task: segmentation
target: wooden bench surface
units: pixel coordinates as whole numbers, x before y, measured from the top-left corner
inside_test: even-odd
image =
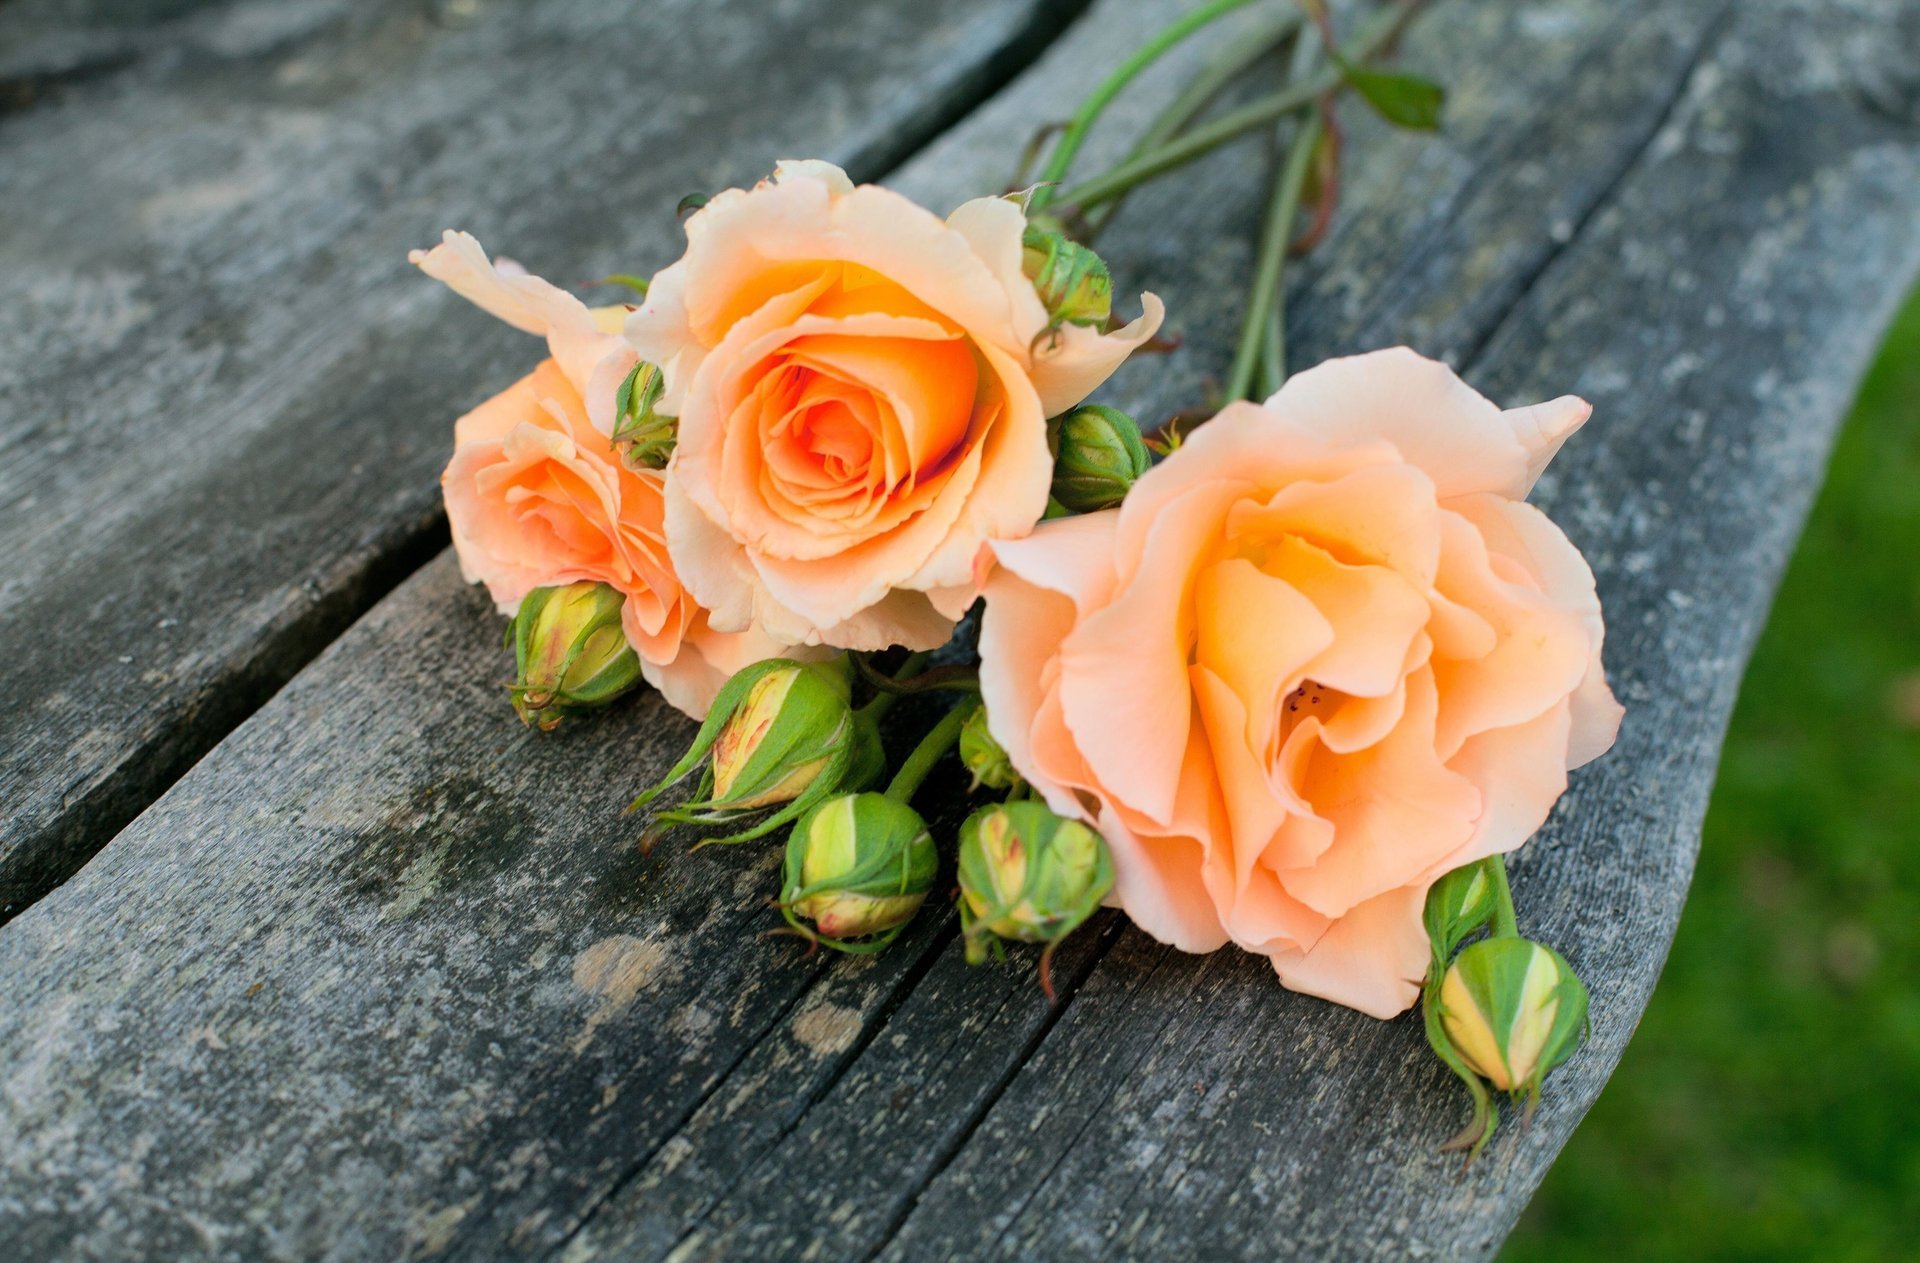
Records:
[[[1437,3],[1406,40],[1403,60],[1450,85],[1443,136],[1397,135],[1348,106],[1350,170],[1335,234],[1293,278],[1294,362],[1403,341],[1448,358],[1503,403],[1580,392],[1597,410],[1536,496],[1593,560],[1609,617],[1608,664],[1629,716],[1616,752],[1588,769],[1514,870],[1523,928],[1561,947],[1594,990],[1593,1040],[1557,1077],[1530,1131],[1507,1128],[1471,1172],[1433,1151],[1466,1111],[1410,1018],[1384,1024],[1281,990],[1258,958],[1174,953],[1106,913],[1055,961],[1061,1004],[1040,998],[1028,962],[966,968],[951,913],[925,914],[890,952],[869,960],[810,958],[764,931],[777,848],[642,856],[620,806],[691,730],[651,695],[571,732],[527,734],[503,704],[498,620],[442,554],[435,479],[454,414],[519,375],[538,347],[437,292],[399,261],[449,223],[556,279],[652,268],[672,256],[678,195],[750,178],[781,154],[823,154],[941,208],[1007,180],[1009,156],[1180,0],[999,0],[956,7],[842,0],[823,6],[566,4],[275,2],[95,5],[119,24],[78,32],[48,3],[1,1],[0,188],[0,793],[0,902],[28,906],[0,929],[0,1248],[9,1257],[647,1258],[1484,1257],[1494,1250],[1616,1062],[1653,987],[1682,904],[1721,736],[1742,668],[1866,355],[1920,260],[1920,20],[1902,0]],[[1268,159],[1251,141],[1135,197],[1100,243],[1123,293],[1160,292],[1185,345],[1122,370],[1111,395],[1148,418],[1192,403],[1229,356]],[[1121,113],[1150,114],[1198,47],[1150,77]]]

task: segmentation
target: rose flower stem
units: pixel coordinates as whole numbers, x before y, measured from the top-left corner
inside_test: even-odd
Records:
[[[1274,389],[1284,375],[1284,352],[1279,346],[1268,345],[1271,329],[1278,331],[1276,314],[1284,299],[1281,293],[1285,259],[1292,241],[1293,227],[1303,185],[1324,128],[1317,114],[1300,124],[1274,187],[1261,240],[1247,308],[1234,360],[1223,394],[1228,401],[1250,398],[1257,373],[1264,370]]]
[[[1495,904],[1490,932],[1493,937],[1518,937],[1517,917],[1504,856],[1495,854],[1485,861],[1494,889]]]
[[[902,691],[886,686],[899,684],[920,674],[931,657],[930,652],[922,651],[910,655],[893,676],[889,677],[876,669],[858,653],[850,654],[849,658],[858,673],[877,687],[876,695],[855,713],[877,722],[889,710]]]
[[[1313,103],[1321,95],[1337,88],[1342,80],[1337,70],[1330,70],[1218,117],[1160,148],[1124,162],[1106,172],[1059,195],[1058,201],[1082,211],[1117,197],[1137,185],[1180,166],[1249,131],[1282,118]],[[1396,5],[1380,14],[1340,50],[1348,62],[1358,63],[1395,37],[1414,11],[1411,6]]]
[[[1286,378],[1285,331],[1285,294],[1278,277],[1271,307],[1263,328],[1254,391],[1256,397],[1265,398],[1278,390]],[[1324,29],[1316,28],[1305,33],[1296,42],[1288,70],[1289,78],[1296,81],[1307,78],[1326,45]],[[1303,253],[1309,247],[1306,241],[1293,241],[1289,232],[1288,251]],[[1323,101],[1321,121],[1330,128],[1332,121]],[[1284,274],[1284,255],[1281,270]]]
[[[1231,45],[1225,54],[1203,70],[1184,90],[1157,115],[1127,154],[1129,161],[1154,151],[1176,138],[1229,83],[1290,40],[1304,19],[1298,11],[1288,10],[1268,20],[1262,27]],[[1089,220],[1088,238],[1094,237],[1117,212],[1125,194],[1106,202]]]
[[[886,797],[903,804],[908,803],[934,765],[957,743],[969,709],[967,705],[955,705],[920,742],[902,765],[884,792]]]
[[[1247,4],[1253,0],[1210,0],[1210,2],[1174,21],[1134,52],[1089,93],[1060,137],[1039,177],[1039,184],[1028,204],[1029,213],[1040,210],[1052,200],[1053,186],[1062,180],[1097,117],[1128,83],[1150,64],[1189,35],[1222,16]]]

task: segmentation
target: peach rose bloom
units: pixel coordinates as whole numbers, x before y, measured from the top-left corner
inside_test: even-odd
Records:
[[[436,248],[409,256],[422,270],[516,327],[546,336],[551,356],[519,381],[457,421],[454,454],[441,480],[460,570],[469,582],[484,582],[501,611],[511,616],[532,589],[584,580],[605,582],[623,594],[622,627],[640,659],[643,674],[675,707],[699,719],[732,672],[787,648],[757,632],[719,633],[677,579],[665,544],[663,475],[627,467],[610,442],[614,393],[637,358],[618,333],[626,308],[591,311],[572,296],[536,278],[493,267],[473,237],[449,232]]]
[[[786,162],[754,189],[722,192],[688,221],[686,255],[659,274],[625,332],[642,357],[664,368],[667,388],[658,410],[680,420],[668,481],[667,538],[683,580],[721,628],[762,626],[779,640],[861,649],[938,646],[976,594],[971,568],[981,543],[1026,535],[1044,513],[1051,473],[1044,420],[1081,400],[1159,327],[1162,306],[1146,294],[1143,317],[1113,334],[1067,325],[1048,335],[1048,313],[1021,268],[1024,215],[1012,201],[985,197],[965,204],[944,221],[891,191],[852,184],[841,170],[820,162]]]
[[[1230,942],[1269,957],[1285,985],[1385,1018],[1412,1004],[1430,955],[1420,916],[1427,886],[1454,866],[1517,847],[1542,825],[1572,769],[1610,748],[1622,713],[1601,671],[1602,619],[1590,570],[1564,534],[1523,499],[1555,450],[1591,411],[1575,397],[1503,413],[1441,365],[1399,348],[1330,362],[1294,377],[1265,405],[1232,404],[1141,480],[1117,510],[1045,524],[1027,539],[995,544],[979,653],[991,731],[1054,809],[1091,821],[1112,844],[1117,877],[1113,898],[1147,933],[1187,951],[1206,952]]]

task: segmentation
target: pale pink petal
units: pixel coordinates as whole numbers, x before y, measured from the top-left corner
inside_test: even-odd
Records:
[[[1593,408],[1585,400],[1569,395],[1538,404],[1507,410],[1502,413],[1527,455],[1527,470],[1523,495],[1530,490],[1568,438],[1589,419]]]
[[[489,313],[523,331],[546,336],[552,355],[577,391],[586,392],[596,367],[604,357],[625,350],[617,335],[604,331],[581,300],[537,277],[523,273],[507,274],[496,268],[472,235],[448,230],[441,243],[428,251],[411,251],[409,261]]]
[[[843,169],[832,163],[816,159],[783,159],[777,161],[771,178],[775,183],[799,179],[809,179],[823,184],[835,195],[851,193],[856,187]]]
[[[1406,716],[1389,737],[1369,749],[1353,754],[1317,753],[1308,776],[1308,797],[1318,815],[1333,823],[1335,844],[1310,867],[1281,874],[1288,892],[1325,916],[1339,917],[1378,894],[1415,879],[1442,857],[1452,854],[1468,840],[1481,810],[1481,794],[1469,780],[1444,766],[1433,752],[1433,727],[1437,704],[1431,677],[1424,670],[1409,678]]]
[[[1452,508],[1476,524],[1491,549],[1521,562],[1536,576],[1549,598],[1581,617],[1591,641],[1585,671],[1573,693],[1568,768],[1577,768],[1606,752],[1614,743],[1624,712],[1607,685],[1603,664],[1604,623],[1591,571],[1584,558],[1555,523],[1531,505],[1489,498],[1468,498]]]
[[[1138,927],[1157,940],[1187,952],[1206,953],[1217,949],[1229,941],[1215,900],[1209,892],[1202,873],[1202,850],[1199,843],[1187,838],[1138,837],[1111,813],[1102,813],[1096,826],[1108,843],[1114,861],[1115,883],[1108,902],[1122,908]]]
[[[1414,1003],[1431,954],[1421,917],[1425,899],[1424,885],[1389,890],[1357,906],[1332,923],[1325,934],[1305,952],[1277,952],[1272,959],[1282,983],[1290,989],[1338,1003],[1383,1020],[1405,1012]]]
[[[1400,347],[1327,361],[1293,376],[1267,403],[1267,408],[1337,444],[1388,441],[1411,463],[1431,476],[1441,499],[1477,491],[1492,491],[1518,499],[1530,485],[1527,450],[1515,433],[1514,425],[1494,405],[1464,383],[1445,365]]]
[[[1085,617],[1061,647],[1062,697],[1066,718],[1088,762],[1110,793],[1156,822],[1171,819],[1192,708],[1187,666],[1193,635],[1192,568],[1208,541],[1216,537],[1228,501],[1213,484],[1201,484],[1165,504],[1149,531],[1137,573],[1128,577],[1109,604]],[[1123,505],[1117,526],[1125,527],[1127,510]]]
[[[1069,323],[1040,338],[1033,353],[1031,378],[1047,416],[1058,415],[1082,401],[1103,383],[1138,347],[1156,335],[1164,320],[1165,308],[1157,296],[1149,292],[1141,295],[1142,315],[1111,333]]]

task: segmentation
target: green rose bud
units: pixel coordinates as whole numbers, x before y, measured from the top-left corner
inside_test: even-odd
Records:
[[[1495,888],[1487,873],[1485,861],[1477,861],[1448,872],[1429,889],[1424,912],[1424,923],[1429,937],[1437,972],[1443,969],[1461,943],[1486,926],[1493,916],[1496,901]]]
[[[1105,263],[1091,250],[1069,239],[1063,233],[1030,224],[1023,234],[1022,266],[1048,314],[1050,332],[1065,324],[1095,327],[1106,325],[1111,313],[1111,278]]]
[[[629,465],[634,468],[665,469],[677,440],[677,420],[655,412],[655,407],[664,391],[664,376],[658,367],[641,361],[634,367],[620,385],[615,398],[615,420],[611,440],[622,450]]]
[[[1589,994],[1562,957],[1552,949],[1524,939],[1496,937],[1468,946],[1447,970],[1440,987],[1441,1024],[1452,1046],[1465,1063],[1497,1090],[1537,1100],[1542,1079],[1574,1052],[1584,1032]]]
[[[513,707],[524,723],[549,732],[569,715],[607,705],[641,681],[640,664],[623,631],[620,615],[625,597],[606,583],[582,581],[562,586],[537,588],[524,598],[506,633],[516,658],[516,681],[510,688]]]
[[[853,715],[846,659],[842,656],[821,663],[771,659],[739,671],[721,690],[687,753],[658,783],[639,795],[632,806],[639,808],[704,763],[705,769],[693,800],[658,817],[674,824],[724,825],[750,812],[785,804],[783,809],[754,827],[712,842],[733,842],[758,837],[799,816],[835,792],[863,784],[878,772],[878,739],[869,722]]]
[[[1525,1099],[1528,1116],[1537,1105],[1543,1079],[1575,1051],[1585,1032],[1589,1000],[1587,990],[1557,951],[1524,938],[1500,936],[1481,940],[1463,949],[1435,987],[1430,982],[1425,999],[1427,1037],[1437,1054],[1466,1082],[1475,1099],[1475,1117],[1466,1129],[1444,1147],[1470,1149],[1470,1159],[1486,1144],[1496,1126],[1485,1086]]]
[[[751,684],[740,704],[722,725],[711,752],[712,802],[732,809],[749,810],[795,800],[825,770],[852,723],[847,680],[841,671],[791,663],[765,673]]]
[[[974,812],[962,825],[958,861],[961,918],[968,962],[981,963],[1001,939],[1047,943],[1049,951],[1042,958],[1042,982],[1051,995],[1046,969],[1052,946],[1078,927],[1097,908],[1115,880],[1106,842],[1087,825],[1060,817],[1040,801],[993,804]]]
[[[1134,483],[1150,467],[1151,459],[1136,423],[1125,413],[1105,405],[1082,405],[1048,422],[1048,440],[1055,457],[1051,494],[1054,501],[1070,513],[1092,512],[1118,505]]]
[[[961,729],[958,740],[958,754],[972,776],[972,788],[1008,789],[1020,783],[1020,777],[1013,768],[1006,752],[988,730],[985,706],[978,706],[969,714]]]
[[[921,906],[932,887],[938,868],[937,852],[923,819],[911,807],[876,792],[834,796],[814,808],[793,830],[786,849],[781,907],[788,922],[805,937],[841,951],[875,953],[893,940]],[[802,923],[801,917],[813,922],[812,929]]]

